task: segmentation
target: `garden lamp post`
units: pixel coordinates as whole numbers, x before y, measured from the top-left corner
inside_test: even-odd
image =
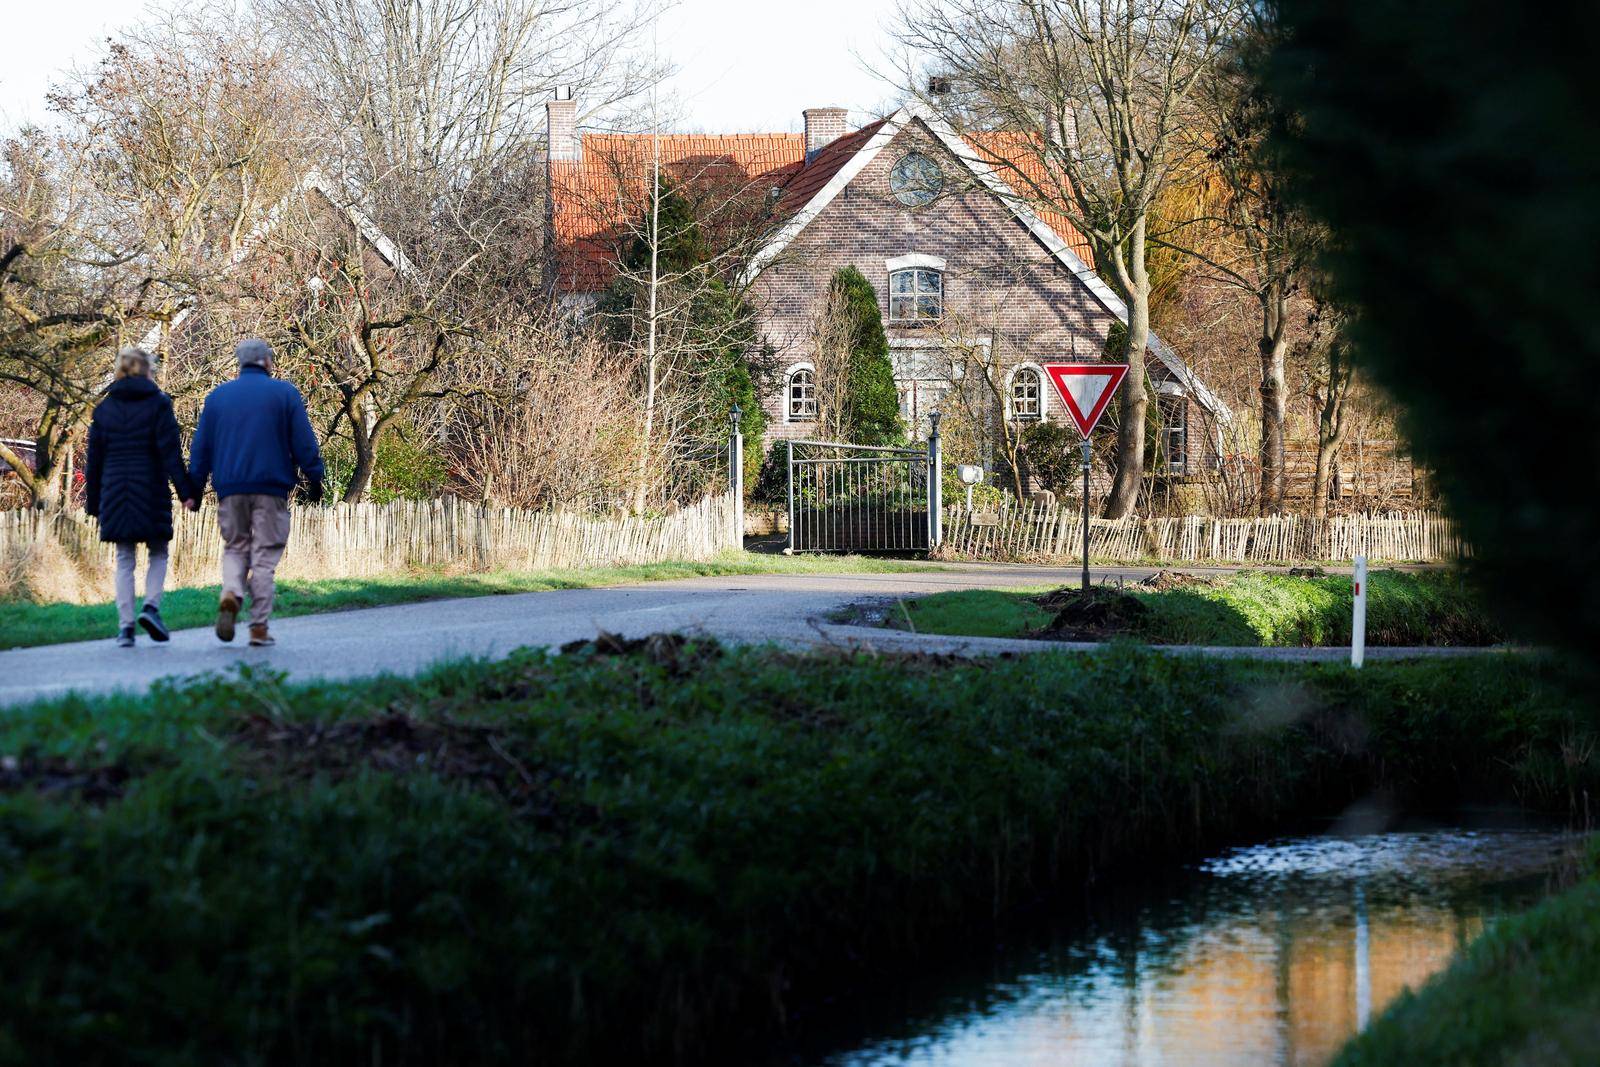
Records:
[[[743,548],[744,526],[743,442],[741,428],[742,408],[735,402],[730,409],[729,478],[731,501],[732,522],[731,541],[734,548]]]

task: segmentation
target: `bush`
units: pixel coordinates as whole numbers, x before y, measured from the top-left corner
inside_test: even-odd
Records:
[[[1076,498],[1081,494],[1081,456],[1079,450],[1080,435],[1075,430],[1056,422],[1040,421],[1027,428],[1022,439],[1022,450],[1026,466],[1037,485],[1062,497],[1069,496]]]
[[[1284,111],[1279,147],[1292,173],[1291,192],[1334,233],[1326,263],[1337,299],[1357,310],[1353,337],[1358,365],[1402,404],[1402,424],[1419,460],[1435,472],[1450,512],[1461,520],[1478,576],[1527,634],[1587,653],[1600,646],[1600,571],[1585,563],[1600,538],[1600,509],[1594,500],[1593,369],[1600,361],[1600,336],[1588,294],[1599,288],[1600,205],[1594,194],[1594,164],[1600,145],[1592,98],[1594,15],[1593,5],[1528,6],[1475,0],[1453,6],[1446,20],[1431,5],[1403,5],[1384,0],[1285,0],[1278,8],[1284,27],[1264,76]],[[1508,379],[1515,383],[1486,397],[1484,383]]]
[[[697,1058],[711,1040],[756,1031],[872,969],[898,966],[982,916],[1120,861],[1155,863],[1364,791],[1378,782],[1445,804],[1465,792],[1558,804],[1597,785],[1593,727],[1565,709],[1552,665],[1525,657],[1373,666],[1363,672],[1181,659],[1128,652],[977,664],[733,651],[657,638],[627,655],[521,653],[502,663],[445,666],[420,679],[288,687],[264,673],[158,691],[144,699],[57,701],[0,718],[0,952],[0,1061],[34,1063],[523,1062],[535,1047],[545,1060]]]
[[[848,442],[867,445],[892,445],[904,442],[906,431],[899,414],[899,398],[877,294],[871,283],[853,266],[836,271],[831,283],[833,295],[842,298],[851,324],[852,341],[848,361],[847,398],[850,408],[844,427]]]

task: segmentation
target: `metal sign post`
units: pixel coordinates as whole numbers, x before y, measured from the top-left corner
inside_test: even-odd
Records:
[[[1089,558],[1090,530],[1089,498],[1090,492],[1090,474],[1092,451],[1091,441],[1088,436],[1084,436],[1081,442],[1081,453],[1083,480],[1082,503],[1082,588],[1086,593],[1090,587]]]
[[[1083,557],[1082,590],[1090,589],[1089,561],[1090,523],[1089,504],[1092,451],[1091,434],[1096,424],[1107,409],[1116,390],[1127,373],[1130,365],[1105,363],[1081,364],[1049,363],[1042,367],[1056,390],[1067,412],[1082,435],[1081,447],[1083,479],[1082,502],[1082,549]]]

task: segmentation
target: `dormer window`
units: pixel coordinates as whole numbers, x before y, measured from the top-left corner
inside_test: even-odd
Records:
[[[933,268],[917,267],[897,270],[890,274],[889,318],[892,323],[910,324],[935,323],[943,318],[943,272]]]

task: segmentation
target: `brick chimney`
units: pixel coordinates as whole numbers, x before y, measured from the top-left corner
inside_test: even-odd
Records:
[[[575,161],[581,159],[582,153],[581,141],[576,128],[576,104],[570,87],[557,87],[555,98],[547,102],[547,134],[549,159],[557,161]]]
[[[830,107],[828,108],[810,108],[803,111],[805,127],[806,161],[810,162],[823,147],[847,133],[846,124],[846,108]]]

